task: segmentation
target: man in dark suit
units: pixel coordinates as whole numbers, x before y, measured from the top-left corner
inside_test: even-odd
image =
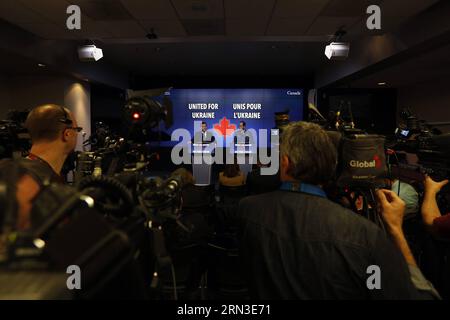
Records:
[[[192,141],[194,143],[199,143],[206,144],[211,143],[215,141],[215,139],[214,135],[210,132],[208,130],[207,123],[203,121],[201,125],[201,131],[196,132]]]
[[[246,122],[244,121],[240,121],[239,125],[239,129],[235,131],[234,136],[234,143],[237,144],[249,144],[251,140],[250,138],[251,138],[247,133]]]
[[[264,299],[414,299],[440,297],[430,283],[422,275],[415,262],[404,236],[401,225],[405,206],[403,201],[391,191],[381,190],[377,193],[385,222],[391,239],[377,226],[368,220],[330,201],[321,187],[333,178],[337,160],[337,152],[326,132],[317,125],[304,122],[290,123],[284,130],[281,139],[281,159],[280,178],[282,182],[280,190],[242,199],[239,205],[239,215],[242,219],[240,234],[240,253],[243,260],[250,291],[253,298]]]

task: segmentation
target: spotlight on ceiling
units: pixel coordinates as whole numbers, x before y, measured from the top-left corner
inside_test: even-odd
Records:
[[[347,59],[349,54],[350,48],[350,44],[346,42],[342,42],[341,39],[346,33],[344,30],[341,29],[336,32],[334,36],[335,40],[325,47],[325,55],[328,59],[333,60],[343,60]]]
[[[41,63],[38,63],[38,67],[44,68],[45,66],[46,68],[46,65]]]
[[[344,60],[348,58],[350,47],[349,43],[339,42],[333,42],[326,46],[325,50],[325,54],[328,59],[333,60]]]
[[[378,82],[378,86],[385,86],[388,84],[385,82]]]
[[[98,48],[94,45],[86,45],[78,48],[78,54],[80,61],[84,62],[88,62],[97,61],[103,58],[103,53],[102,49]]]

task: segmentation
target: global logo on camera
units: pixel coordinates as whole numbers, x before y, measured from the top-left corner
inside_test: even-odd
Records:
[[[371,161],[365,161],[351,160],[349,164],[350,164],[350,167],[355,168],[379,168],[382,166],[382,162],[381,158],[377,155],[375,155]]]

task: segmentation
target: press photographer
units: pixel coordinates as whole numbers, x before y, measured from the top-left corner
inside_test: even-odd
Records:
[[[325,131],[317,125],[303,122],[290,123],[285,129],[281,138],[281,179],[283,183],[280,191],[244,198],[239,205],[239,214],[242,218],[241,233],[241,253],[243,258],[252,296],[259,299],[389,299],[393,298],[412,299],[438,297],[437,292],[423,277],[412,255],[402,230],[404,203],[392,191],[382,190],[377,192],[382,216],[387,226],[388,235],[371,222],[328,200],[322,187],[334,177],[337,160],[337,154],[335,146]],[[373,264],[379,266],[383,270],[382,290],[371,291],[364,287],[367,266]],[[296,257],[303,257],[300,264]],[[387,235],[393,238],[393,243],[388,239]],[[308,273],[307,277],[299,276]],[[273,255],[279,259],[273,260]]]

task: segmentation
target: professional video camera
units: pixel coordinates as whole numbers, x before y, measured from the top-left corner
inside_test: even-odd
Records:
[[[341,102],[337,112],[330,112],[328,119],[322,116],[318,110],[312,106],[309,107],[310,112],[309,117],[310,120],[322,126],[327,132],[335,146],[338,154],[338,162],[335,181],[331,182],[329,186],[326,186],[328,196],[335,201],[340,203],[346,205],[354,211],[363,215],[370,220],[383,227],[383,223],[376,212],[376,202],[374,194],[375,189],[385,185],[384,179],[387,175],[387,170],[384,144],[385,140],[383,136],[369,134],[363,130],[356,128],[350,103]]]
[[[370,188],[379,187],[384,184],[383,179],[387,173],[384,143],[385,141],[383,136],[369,134],[363,130],[356,128],[350,103],[341,102],[338,111],[330,113],[328,120],[322,121],[324,128],[328,133],[337,148],[339,160],[337,174],[337,184],[342,187],[347,188],[352,188],[356,187],[363,188]]]
[[[127,100],[123,112],[123,118],[125,123],[129,129],[128,140],[139,142],[170,140],[168,136],[161,131],[160,125],[163,121],[166,129],[169,128],[173,125],[173,108],[172,103],[168,97],[164,96],[161,103],[145,95],[143,96],[134,96]],[[157,129],[156,133],[151,130]]]
[[[150,165],[153,159],[158,159],[159,155],[155,152],[151,152],[149,144],[139,144],[133,143],[122,138],[110,139],[110,144],[106,147],[87,152],[87,151],[78,153],[77,162],[77,167],[75,175],[75,182],[77,183],[83,178],[89,176],[99,176],[103,175],[110,176],[123,172],[144,172],[150,170]]]
[[[420,121],[409,109],[405,108],[401,113],[402,122],[396,130],[395,135],[389,139],[387,146],[396,151],[403,151],[409,153],[416,154],[419,160],[417,169],[422,173],[427,174],[435,179],[440,180],[446,179],[450,177],[450,134],[443,134],[438,130],[435,129],[424,121]]]
[[[158,157],[157,153],[151,151],[151,146],[150,141],[160,140],[164,137],[160,130],[161,121],[165,123],[165,127],[168,128],[173,124],[173,119],[172,104],[168,97],[164,96],[162,104],[155,100],[147,96],[143,96],[135,95],[126,101],[123,111],[123,120],[129,132],[124,136],[120,136],[112,132],[107,124],[103,122],[96,122],[94,132],[90,138],[84,142],[84,147],[91,145],[91,150],[82,152],[78,154],[76,181],[80,181],[85,176],[106,174],[108,176],[125,171],[146,171],[153,157]],[[153,129],[158,129],[156,136],[152,133]]]
[[[164,231],[167,224],[177,220],[181,202],[181,189],[184,182],[177,176],[164,180],[157,178],[149,178],[139,173],[123,173],[113,177],[88,177],[79,182],[77,188],[53,184],[44,184],[35,198],[30,216],[32,226],[29,231],[5,235],[8,240],[7,247],[7,258],[3,260],[2,271],[13,276],[18,273],[27,274],[45,273],[48,280],[53,284],[54,288],[47,293],[40,292],[42,298],[86,298],[124,297],[145,298],[153,293],[142,286],[147,283],[154,283],[153,290],[158,289],[157,276],[159,269],[172,262],[165,248],[165,243],[171,235]],[[60,281],[61,277],[68,266],[77,266],[82,270],[81,291],[70,292],[60,287],[66,283]],[[17,298],[27,298],[33,294],[28,291],[17,293]],[[133,283],[133,288],[128,288],[123,286],[124,281]],[[25,284],[24,280],[17,278],[18,283]],[[7,217],[3,221],[13,221]],[[1,230],[9,230],[3,225]],[[26,286],[30,291],[34,286]],[[8,293],[0,291],[0,296]]]
[[[23,123],[25,122],[28,112],[23,112],[13,111],[8,114],[7,120],[0,120],[0,159],[7,158],[11,158],[15,156],[20,157],[26,152],[28,151],[31,145],[31,140],[27,130],[23,127]]]

